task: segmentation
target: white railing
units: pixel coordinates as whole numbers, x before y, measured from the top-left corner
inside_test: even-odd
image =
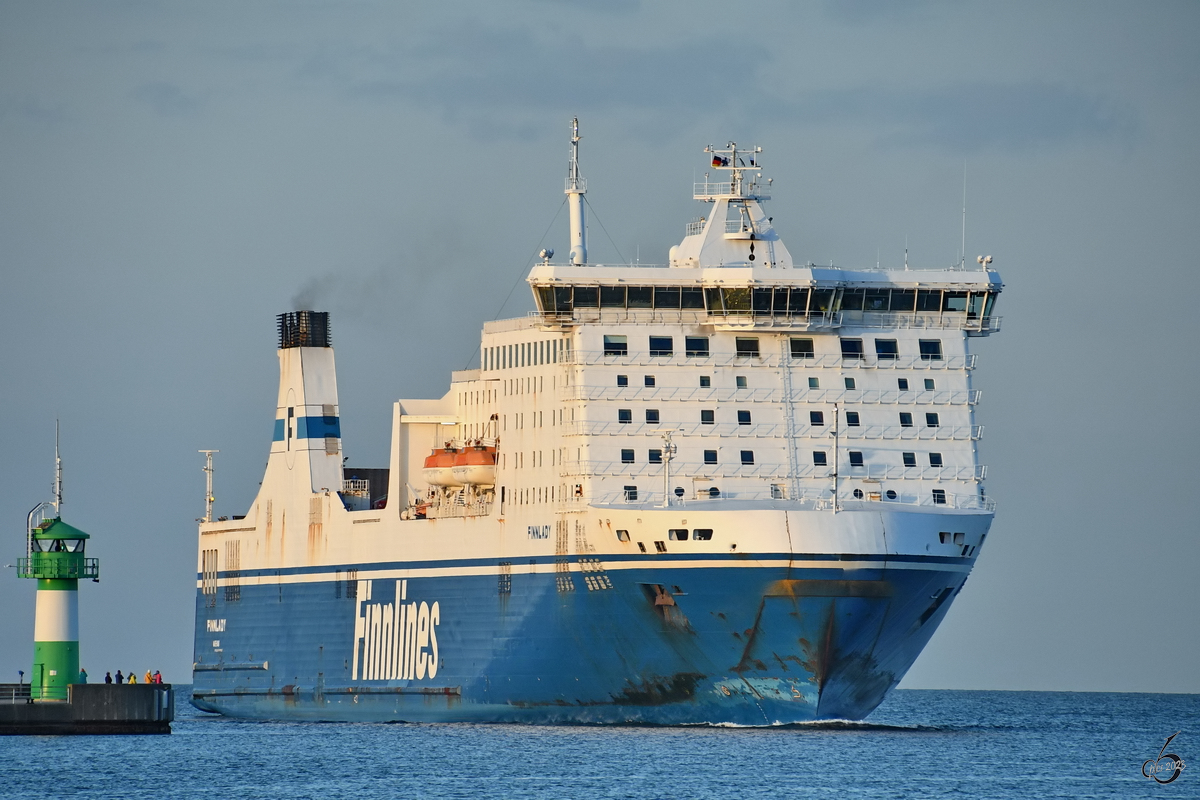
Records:
[[[364,495],[369,494],[370,485],[368,480],[358,479],[347,479],[343,481],[342,492],[346,494]]]
[[[692,366],[718,366],[734,364],[752,364],[764,366],[788,365],[794,368],[857,368],[880,369],[952,370],[973,369],[976,365],[976,354],[950,355],[936,359],[912,355],[893,358],[881,357],[873,354],[854,357],[848,357],[837,354],[815,354],[809,357],[791,356],[787,358],[760,350],[760,355],[756,356],[733,353],[711,353],[705,356],[688,356],[684,347],[677,347],[671,355],[651,356],[648,351],[636,351],[620,355],[609,355],[598,349],[578,349],[570,351],[569,357],[560,359],[559,363],[582,365],[605,364],[619,366],[641,366],[677,364]]]
[[[425,512],[428,519],[485,516],[489,516],[495,499],[477,499],[467,502],[447,502],[434,505],[430,504]]]
[[[894,497],[888,497],[886,492],[864,492],[861,498],[854,496],[854,488],[844,487],[839,491],[836,505],[830,489],[804,489],[795,497],[777,497],[769,487],[759,490],[721,492],[717,498],[708,497],[703,489],[697,489],[691,497],[678,498],[671,495],[668,506],[701,508],[709,503],[715,505],[727,500],[761,502],[766,507],[778,507],[780,503],[789,509],[834,511],[883,510],[890,506],[898,506],[995,512],[996,501],[973,494],[943,493],[943,502],[937,502],[932,492],[912,493],[893,492]],[[645,491],[639,486],[636,500],[628,499],[623,491],[602,492],[591,498],[574,498],[556,503],[556,510],[563,512],[583,512],[590,507],[625,506],[640,508],[660,507],[662,503],[662,491]]]
[[[671,476],[682,481],[690,481],[697,478],[709,479],[734,478],[777,478],[782,480],[787,474],[786,465],[771,463],[749,464],[710,464],[699,461],[687,461],[676,459],[671,461]],[[661,479],[664,464],[632,463],[613,460],[571,460],[563,463],[560,468],[562,476],[571,478],[596,476],[657,477]]]
[[[576,420],[562,424],[562,436],[624,436],[635,437],[656,436],[669,429],[673,435],[683,437],[697,436],[718,438],[757,439],[781,438],[788,435],[787,423],[757,423],[746,425],[729,422],[707,424],[695,422],[681,423],[671,421],[622,423],[610,420]],[[936,441],[979,440],[983,432],[983,426],[940,426],[935,427],[867,426],[848,426],[842,423],[837,435],[850,440],[932,440]],[[792,438],[831,438],[834,434],[832,425],[795,424]]]
[[[940,426],[935,428],[927,427],[875,426],[843,426],[839,432],[840,436],[849,440],[872,440],[876,439],[891,440],[980,440],[983,434],[983,426]]]
[[[813,390],[801,388],[790,398],[794,402],[819,403],[883,404],[888,405],[900,404],[923,405],[975,405],[981,401],[981,390],[959,391],[911,391],[889,390]]]
[[[705,219],[686,223],[685,230],[685,236],[689,236],[701,234],[704,230],[707,223],[706,223]]]

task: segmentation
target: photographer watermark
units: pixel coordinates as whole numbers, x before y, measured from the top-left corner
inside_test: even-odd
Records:
[[[1172,741],[1181,732],[1177,732],[1167,738],[1156,759],[1146,760],[1142,766],[1142,773],[1146,778],[1151,779],[1160,784],[1168,784],[1177,779],[1185,767],[1184,761],[1177,754],[1164,752]]]

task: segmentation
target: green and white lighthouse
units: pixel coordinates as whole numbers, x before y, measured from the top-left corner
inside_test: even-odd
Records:
[[[31,675],[31,698],[42,701],[65,701],[68,696],[68,685],[80,681],[78,584],[80,579],[98,579],[98,559],[85,557],[85,550],[88,534],[62,521],[59,516],[61,501],[61,462],[56,459],[55,501],[39,503],[28,515],[26,557],[18,561],[18,577],[36,579],[38,583],[36,606],[33,667]]]

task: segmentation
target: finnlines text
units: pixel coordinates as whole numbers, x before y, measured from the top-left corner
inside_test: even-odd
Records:
[[[438,602],[407,602],[407,580],[395,580],[394,601],[372,602],[373,580],[367,580],[356,604],[352,675],[353,680],[364,680],[422,680],[436,677],[439,666],[439,652],[436,631],[440,623],[440,606]]]

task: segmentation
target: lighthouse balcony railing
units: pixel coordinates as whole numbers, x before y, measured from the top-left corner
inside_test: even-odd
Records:
[[[30,556],[18,559],[18,576],[22,578],[55,579],[98,579],[98,558],[65,558],[57,553],[34,553]]]

